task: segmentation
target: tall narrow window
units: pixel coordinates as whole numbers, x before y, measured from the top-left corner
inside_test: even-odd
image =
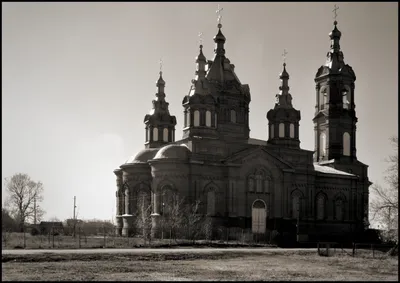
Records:
[[[328,90],[327,87],[323,87],[320,92],[320,109],[322,110],[326,108],[328,103],[328,92],[327,94]]]
[[[168,142],[168,128],[164,128],[163,133],[163,140],[164,142]]]
[[[346,109],[350,109],[350,103],[351,97],[350,99],[351,93],[351,91],[349,87],[347,86],[345,86],[345,88],[342,92],[342,98],[343,108]]]
[[[267,176],[264,183],[265,183],[265,192],[267,193],[271,192],[270,191],[271,178]]]
[[[217,113],[215,113],[215,127],[217,127]]]
[[[194,113],[194,126],[196,127],[200,125],[200,112],[197,110],[195,110]]]
[[[149,140],[149,129],[147,126],[145,130],[146,132],[146,142],[150,141]]]
[[[316,207],[317,212],[316,215],[318,220],[323,220],[325,217],[325,197],[323,195],[319,195],[317,198]]]
[[[235,110],[231,110],[230,112],[231,116],[231,121],[232,123],[236,123],[236,111]]]
[[[206,113],[206,125],[207,127],[211,127],[211,112],[207,110]]]
[[[279,137],[282,138],[286,135],[284,133],[285,129],[284,123],[280,123],[279,126]]]
[[[255,177],[256,179],[256,192],[262,192],[263,190],[263,181],[264,177],[262,172],[258,172]]]
[[[337,199],[335,202],[335,216],[336,220],[343,220],[343,201],[341,199]]]
[[[294,194],[292,197],[292,214],[293,218],[298,218],[300,214],[300,196],[298,194]]]
[[[153,141],[158,141],[158,129],[159,128],[155,127],[153,129]]]
[[[320,135],[320,156],[322,157],[326,155],[326,135],[323,131]]]
[[[273,139],[274,137],[274,125],[273,123],[270,127],[270,138]]]
[[[248,188],[249,192],[253,192],[254,190],[254,176],[249,176],[248,181]]]
[[[293,123],[291,123],[290,126],[290,138],[294,138],[295,136],[295,128]]]
[[[186,119],[186,127],[190,127],[190,123],[191,125],[190,120],[190,110],[187,110]]]
[[[207,194],[207,214],[211,216],[215,215],[215,191],[212,189],[210,189]]]
[[[348,156],[350,156],[350,134],[347,132],[346,131],[343,135],[343,155]]]

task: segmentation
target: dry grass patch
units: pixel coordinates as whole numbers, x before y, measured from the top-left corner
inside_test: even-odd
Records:
[[[217,252],[212,250],[206,253],[180,253],[172,251],[164,254],[149,253],[145,254],[72,254],[59,255],[55,254],[35,255],[3,255],[3,267],[2,280],[66,280],[71,281],[88,280],[139,281],[147,280],[151,281],[170,280],[179,281],[186,280],[233,280],[237,281],[262,280],[290,280],[371,281],[397,281],[398,275],[398,258],[383,259],[355,258],[340,254],[333,257],[321,257],[315,254],[294,252],[283,253],[261,252],[256,250],[251,255],[238,251]]]

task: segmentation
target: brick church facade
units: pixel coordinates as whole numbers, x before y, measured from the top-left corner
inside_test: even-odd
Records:
[[[300,148],[299,131],[300,111],[295,109],[289,89],[289,76],[284,62],[280,77],[281,83],[274,107],[266,113],[269,140],[258,140],[250,138],[249,119],[250,89],[248,85],[241,83],[235,72],[235,67],[225,55],[225,39],[220,22],[215,38],[214,60],[207,60],[203,53],[201,44],[196,61],[196,72],[188,95],[184,96],[182,103],[184,116],[183,139],[175,140],[176,117],[170,114],[166,100],[165,85],[161,72],[156,85],[157,91],[152,110],[144,117],[145,131],[145,148],[129,159],[114,171],[117,179],[116,202],[116,234],[129,235],[135,228],[135,217],[139,204],[139,195],[143,195],[151,208],[152,230],[156,232],[172,194],[178,194],[191,201],[201,200],[200,213],[212,218],[220,226],[237,227],[261,234],[274,230],[282,234],[298,235],[299,241],[312,241],[328,235],[335,237],[348,237],[358,231],[362,231],[368,218],[368,189],[370,185],[367,174],[368,166],[358,161],[356,153],[355,73],[349,65],[345,64],[339,43],[341,35],[336,20],[330,36],[330,47],[325,64],[318,69],[315,78],[315,113],[314,117],[315,147],[313,151]]]

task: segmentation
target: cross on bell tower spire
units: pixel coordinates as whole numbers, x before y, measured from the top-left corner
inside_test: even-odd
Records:
[[[334,14],[334,24],[337,25],[337,11],[339,8],[335,3],[334,8],[332,11]]]
[[[221,28],[222,26],[221,21],[222,17],[221,13],[223,9],[222,7],[221,9],[219,3],[218,6],[218,10],[217,8],[216,12],[218,16],[217,18],[218,24],[218,28]]]
[[[282,54],[283,62],[285,66],[286,64],[286,56],[288,53],[285,48]]]

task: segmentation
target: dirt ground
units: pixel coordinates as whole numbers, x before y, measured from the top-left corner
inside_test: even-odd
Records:
[[[87,280],[128,281],[197,280],[307,280],[352,281],[398,281],[398,258],[377,259],[361,257],[354,258],[345,254],[337,254],[331,257],[322,257],[315,254],[297,252],[279,253],[260,253],[255,250],[254,254],[250,255],[239,252],[214,253],[211,248],[209,253],[176,253],[172,250],[167,254],[145,254],[140,255],[124,254],[75,254],[2,255],[2,280],[16,280],[20,281],[31,280],[65,280],[72,281]]]

